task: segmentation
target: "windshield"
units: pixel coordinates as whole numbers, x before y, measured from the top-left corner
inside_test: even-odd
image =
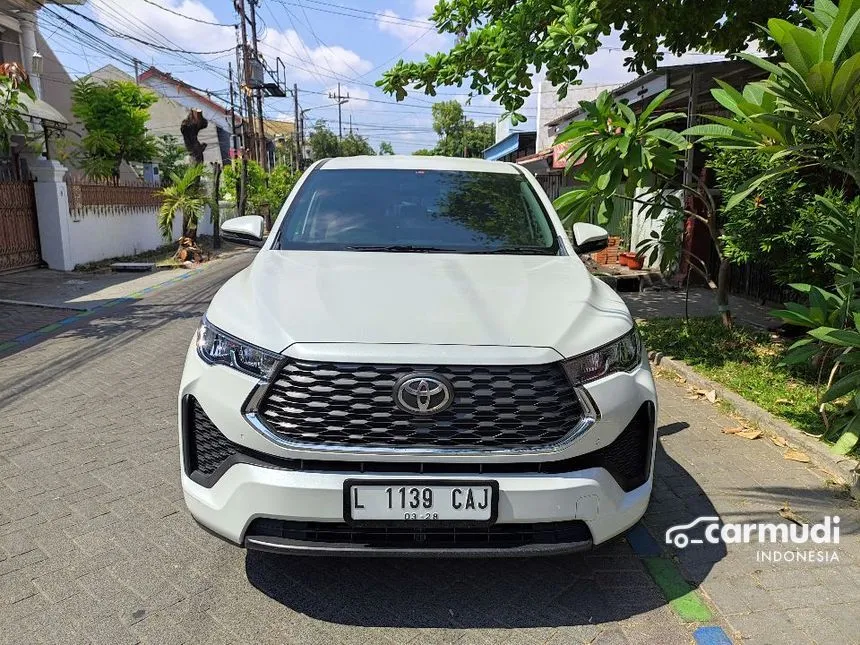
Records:
[[[529,182],[519,173],[506,173],[422,170],[358,169],[323,170],[314,172],[307,178],[289,209],[272,248],[365,251],[558,254],[558,242],[551,222]]]

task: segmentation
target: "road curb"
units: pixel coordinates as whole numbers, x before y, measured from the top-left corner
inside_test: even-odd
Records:
[[[649,357],[653,364],[673,372],[686,380],[689,384],[702,389],[714,390],[718,397],[730,403],[740,415],[781,435],[804,450],[815,465],[831,474],[842,483],[851,487],[852,496],[856,499],[860,499],[860,463],[852,458],[832,453],[825,444],[813,437],[807,435],[798,429],[722,385],[701,375],[682,361],[664,356],[660,353],[650,352]]]

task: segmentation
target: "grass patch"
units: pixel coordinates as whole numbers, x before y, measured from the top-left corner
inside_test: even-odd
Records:
[[[677,318],[663,318],[641,321],[639,325],[646,347],[683,361],[699,373],[721,384],[798,428],[812,434],[821,435],[825,430],[818,412],[816,374],[810,367],[789,368],[778,365],[787,346],[773,339],[769,333],[742,327],[726,329],[718,318],[697,318],[687,321]]]

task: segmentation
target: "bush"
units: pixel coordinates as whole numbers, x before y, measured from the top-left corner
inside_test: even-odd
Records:
[[[782,176],[762,186],[752,199],[744,200],[729,210],[721,210],[724,251],[733,264],[756,263],[768,267],[778,282],[784,285],[794,282],[806,282],[822,286],[832,283],[833,271],[826,263],[828,254],[827,245],[816,239],[817,229],[823,218],[823,208],[815,199],[815,194],[823,188],[795,174]],[[709,164],[716,172],[716,185],[725,197],[738,192],[744,183],[770,169],[771,165],[765,155],[749,150],[715,149]]]

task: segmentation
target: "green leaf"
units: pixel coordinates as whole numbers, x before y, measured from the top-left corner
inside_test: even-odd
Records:
[[[657,128],[648,132],[646,136],[655,138],[679,149],[685,149],[689,148],[691,144],[685,139],[683,135],[675,131],[664,128]]]
[[[724,208],[727,211],[735,207],[763,184],[771,180],[784,174],[796,171],[797,167],[791,166],[788,166],[765,171],[741,185],[738,191],[729,199]]]
[[[855,371],[840,379],[833,383],[821,397],[821,402],[824,403],[836,400],[856,390],[860,384],[860,371]]]
[[[807,332],[813,337],[829,344],[845,347],[856,347],[860,348],[860,333],[854,331],[837,329],[830,327],[821,327]]]
[[[857,445],[860,438],[860,414],[853,417],[831,449],[832,452],[842,455],[847,455]]]
[[[834,110],[840,110],[848,97],[857,91],[857,87],[860,82],[860,51],[842,63],[834,76],[831,88],[831,94]],[[857,15],[860,15],[859,10]]]
[[[657,107],[658,107],[675,91],[671,89],[666,89],[653,98],[646,108],[642,112],[639,117],[640,123],[644,123]]]

